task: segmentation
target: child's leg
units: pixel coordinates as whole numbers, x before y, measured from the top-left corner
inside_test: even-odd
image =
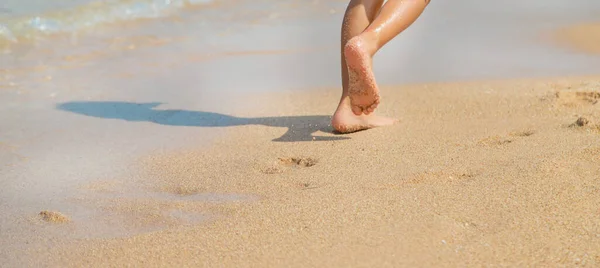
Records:
[[[430,0],[389,0],[384,5],[377,16],[367,28],[359,35],[351,39],[344,48],[344,54],[349,68],[350,78],[353,82],[349,87],[349,94],[352,105],[352,110],[357,116],[362,113],[369,114],[376,108],[379,103],[379,93],[375,79],[372,70],[372,58],[374,54],[392,39],[411,25],[422,13]]]
[[[395,120],[389,118],[367,115],[375,109],[379,102],[379,94],[371,68],[372,57],[375,53],[395,36],[412,24],[423,11],[429,0],[390,0],[381,8],[383,0],[352,0],[347,8],[342,27],[342,80],[343,90],[339,105],[333,117],[332,124],[335,129],[341,132],[350,132],[380,126],[393,124]]]
[[[345,56],[344,57],[343,49],[349,40],[357,36],[367,29],[367,28],[375,18],[384,3],[384,0],[351,0],[347,8],[343,19],[341,31],[341,52],[342,74],[342,83],[344,95],[347,95],[348,81],[348,73]]]
[[[349,40],[357,36],[363,32],[375,18],[383,4],[384,0],[351,0],[347,8],[344,17],[341,30],[341,55],[342,95],[336,111],[333,117],[332,122],[333,127],[338,131],[343,133],[356,131],[376,126],[392,124],[394,120],[386,118],[377,118],[374,116],[356,116],[352,114],[348,92],[349,84],[348,69],[343,51]]]

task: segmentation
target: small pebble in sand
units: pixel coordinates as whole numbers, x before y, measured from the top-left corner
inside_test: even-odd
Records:
[[[70,218],[66,216],[59,212],[47,211],[41,211],[39,214],[44,221],[52,223],[65,223],[70,222]]]
[[[587,118],[583,117],[579,117],[575,123],[575,125],[580,126],[580,127],[583,126],[587,125],[589,122],[589,120]]]

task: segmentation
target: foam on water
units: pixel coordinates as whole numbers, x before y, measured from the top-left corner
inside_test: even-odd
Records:
[[[0,5],[0,48],[6,47],[11,43],[16,43],[26,40],[39,38],[49,34],[73,32],[93,26],[130,20],[162,17],[187,6],[209,4],[214,0],[115,0],[101,1],[79,0],[60,1],[55,5],[36,3],[30,4],[31,0],[17,3],[15,2],[8,2]]]

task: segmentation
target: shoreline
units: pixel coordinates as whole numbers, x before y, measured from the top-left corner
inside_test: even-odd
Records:
[[[8,16],[0,17],[0,48],[7,50],[13,45],[20,43],[26,43],[40,39],[51,39],[57,36],[67,36],[75,34],[88,32],[96,28],[103,28],[121,24],[126,25],[136,24],[145,20],[162,19],[168,20],[177,15],[178,11],[200,7],[209,8],[216,6],[218,2],[207,0],[192,1],[186,0],[169,1],[162,4],[145,0],[136,0],[105,3],[98,1],[84,2],[71,6],[54,9],[40,10],[36,12],[29,12]],[[11,14],[10,10],[6,10],[7,14]]]

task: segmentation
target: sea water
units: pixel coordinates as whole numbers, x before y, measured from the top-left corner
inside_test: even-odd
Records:
[[[166,16],[185,6],[207,4],[213,0],[90,0],[60,0],[56,1],[38,0],[3,0],[0,4],[0,44],[15,43],[49,34],[71,32],[103,24],[136,19],[151,18]]]

